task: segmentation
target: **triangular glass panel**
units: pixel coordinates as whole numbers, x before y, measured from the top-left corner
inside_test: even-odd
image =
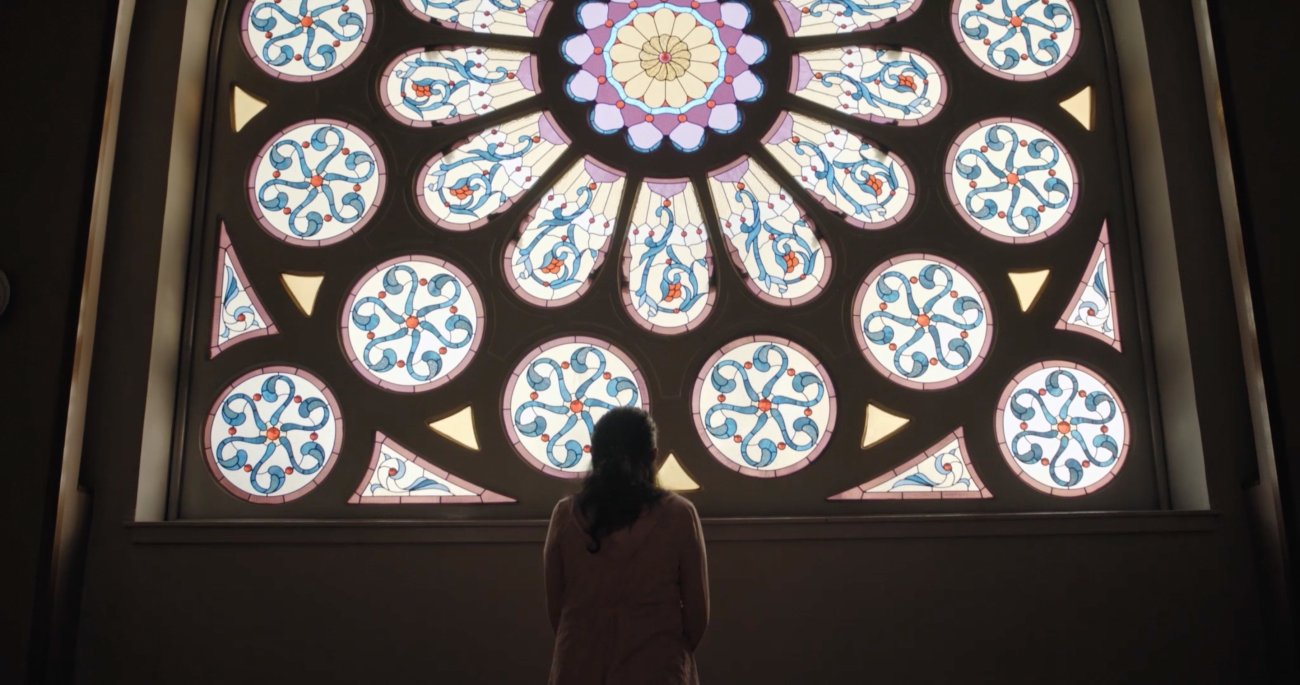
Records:
[[[876,445],[892,435],[910,423],[910,419],[891,413],[873,404],[868,404],[865,413],[864,431],[861,445],[863,449]]]
[[[903,465],[872,480],[828,498],[832,500],[988,498],[993,497],[974,471],[964,439],[964,431],[960,428],[932,447]]]
[[[231,114],[232,129],[236,132],[241,131],[250,121],[267,107],[266,102],[250,94],[237,85],[232,87]]]
[[[1094,337],[1118,350],[1122,350],[1115,306],[1115,290],[1110,260],[1108,229],[1104,223],[1098,243],[1075,293],[1056,326],[1059,329],[1070,330]]]
[[[310,317],[314,309],[314,304],[325,275],[306,275],[281,273],[281,282],[296,306],[305,316]]]
[[[478,451],[479,447],[474,427],[472,406],[468,405],[453,414],[429,423],[430,429],[442,436],[471,450]]]
[[[1034,305],[1044,286],[1050,274],[1050,269],[1030,272],[1013,272],[1007,273],[1016,293],[1021,309],[1026,312]]]
[[[275,334],[278,330],[258,298],[235,253],[224,224],[220,231],[216,270],[216,281],[210,351],[210,356],[214,357],[228,347],[238,342],[262,336]]]
[[[657,477],[658,484],[665,489],[679,492],[700,490],[700,486],[686,471],[675,456],[670,453],[658,472]]]
[[[374,449],[370,464],[357,491],[348,501],[352,504],[433,504],[456,503],[511,503],[515,500],[470,483],[424,460],[380,432],[376,432]]]
[[[1093,98],[1090,86],[1061,102],[1060,106],[1079,122],[1087,130],[1091,130],[1092,126]]]

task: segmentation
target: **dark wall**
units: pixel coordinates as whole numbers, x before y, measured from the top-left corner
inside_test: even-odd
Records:
[[[1292,556],[1300,549],[1300,430],[1300,421],[1286,419],[1300,412],[1300,364],[1293,349],[1300,336],[1300,322],[1296,315],[1295,295],[1300,291],[1300,271],[1294,267],[1299,253],[1294,235],[1293,191],[1285,169],[1300,152],[1294,126],[1300,118],[1300,96],[1294,88],[1271,89],[1273,70],[1262,66],[1292,63],[1293,51],[1282,42],[1258,40],[1273,26],[1300,23],[1300,4],[1278,2],[1266,12],[1242,3],[1221,0],[1211,3],[1218,59],[1241,218],[1254,294],[1254,309],[1269,403],[1273,443]],[[1265,106],[1252,106],[1264,92],[1271,93]],[[1292,588],[1300,585],[1292,563]]]
[[[702,675],[712,683],[948,682],[1261,682],[1272,659],[1262,616],[1264,604],[1243,495],[1252,445],[1236,329],[1190,3],[1142,2],[1150,47],[1187,312],[1213,513],[894,519],[827,525],[706,521],[714,592],[714,621],[700,653]],[[539,522],[489,530],[431,525],[387,526],[188,524],[132,525],[166,170],[183,3],[142,0],[137,9],[123,103],[117,177],[111,208],[94,368],[85,453],[95,494],[76,676],[81,682],[377,682],[401,680],[508,685],[541,682],[547,669],[550,635],[542,605]]]
[[[4,478],[0,478],[0,562],[6,582],[0,584],[0,682],[24,683],[32,664],[41,662],[48,634],[50,554],[72,364],[92,187],[95,175],[115,1],[89,0],[59,17],[57,35],[35,28],[50,25],[50,9],[42,3],[6,3],[0,25],[0,89],[5,95],[5,165],[0,200],[6,211],[0,229],[0,267],[12,285],[11,302],[0,318],[0,434],[3,441]]]

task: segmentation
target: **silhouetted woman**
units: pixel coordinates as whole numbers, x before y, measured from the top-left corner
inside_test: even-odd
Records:
[[[549,685],[696,685],[699,681],[693,654],[708,624],[709,608],[706,555],[698,513],[688,500],[659,488],[655,482],[656,445],[655,424],[645,412],[635,408],[617,408],[604,415],[594,428],[591,444],[592,469],[579,494],[561,499],[553,510],[544,553],[548,609],[556,637]]]

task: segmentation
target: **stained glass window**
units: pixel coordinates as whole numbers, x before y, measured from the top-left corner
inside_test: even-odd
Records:
[[[172,503],[176,517],[539,518],[590,469],[591,427],[611,407],[650,409],[660,426],[661,482],[692,496],[709,515],[765,516],[1152,508],[1160,491],[1130,187],[1117,169],[1127,168],[1105,21],[1093,0],[1006,3],[966,0],[232,0],[222,3],[196,216]]]

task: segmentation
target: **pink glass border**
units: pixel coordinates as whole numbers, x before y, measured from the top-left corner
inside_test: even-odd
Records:
[[[909,17],[919,9],[925,0],[916,0],[909,8],[892,17],[866,24],[851,31],[837,31],[825,34],[814,34],[806,37],[813,37],[832,36],[871,30],[901,21]],[[781,0],[774,0],[779,15],[788,37],[795,38],[798,28],[792,24],[799,23],[789,15],[792,9],[797,15],[801,8],[794,7],[791,3]]]
[[[1122,352],[1121,333],[1119,328],[1118,309],[1114,280],[1114,270],[1109,247],[1108,223],[1103,221],[1097,244],[1075,292],[1070,299],[1055,327],[1059,330],[1067,330],[1090,336],[1113,348],[1118,352]],[[1077,305],[1088,289],[1090,280],[1096,269],[1103,252],[1106,256],[1107,279],[1110,301],[1111,318],[1115,336],[1112,338],[1090,327],[1069,322],[1070,317],[1077,309]]]
[[[950,84],[946,75],[939,63],[927,54],[915,48],[890,45],[862,44],[818,47],[794,53],[791,57],[791,74],[788,89],[791,95],[815,107],[880,125],[902,127],[912,127],[926,124],[940,114],[946,106],[950,91]],[[851,48],[858,50],[888,50],[901,52],[919,57],[929,64],[940,83],[940,93],[930,112],[920,117],[912,119],[898,119],[872,114],[835,110],[801,95],[801,91],[806,90],[814,75],[809,64],[803,55],[807,52]]]
[[[489,129],[532,115],[535,110],[531,110],[518,116],[478,130],[455,142],[446,149],[435,154],[422,166],[420,171],[413,179],[414,202],[423,216],[437,228],[455,232],[467,232],[481,228],[498,216],[513,207],[518,200],[532,188],[524,188],[506,200],[490,214],[470,222],[462,224],[445,224],[428,206],[425,200],[423,185],[433,166],[448,154],[457,150]],[[546,136],[541,133],[541,123],[544,119],[562,142],[551,144],[566,145],[572,143],[548,111],[544,110],[539,113],[538,126],[539,135],[546,141]],[[554,164],[538,172],[534,175],[539,181],[553,168]]]
[[[1036,74],[1022,75],[1008,74],[988,64],[971,50],[967,44],[961,30],[959,5],[962,0],[953,0],[951,14],[951,23],[956,41],[964,53],[982,70],[1005,80],[1028,82],[1044,79],[1056,73],[1070,62],[1078,48],[1080,28],[1079,23],[1080,17],[1076,7],[1070,0],[1054,0],[1067,4],[1072,14],[1072,39],[1070,47],[1056,65]]]
[[[841,220],[850,225],[867,230],[881,230],[893,227],[907,218],[915,203],[918,189],[909,165],[895,152],[887,149],[869,138],[830,123],[815,116],[801,114],[809,119],[834,128],[838,128],[848,135],[884,153],[901,168],[908,191],[902,207],[892,216],[880,222],[868,222],[848,213],[841,207],[835,204],[821,192],[801,185],[791,177],[790,182],[805,191],[827,210],[839,216]],[[772,140],[782,133],[788,121],[792,129],[793,123],[793,114],[788,110],[784,110],[777,118],[776,122],[762,138],[764,144],[771,147],[780,147]],[[781,165],[780,170],[788,176],[789,172]]]
[[[502,251],[503,269],[502,274],[513,294],[522,300],[537,307],[554,308],[569,304],[584,296],[593,283],[594,277],[603,264],[614,240],[614,230],[607,237],[604,245],[597,253],[588,276],[573,292],[555,299],[543,299],[528,292],[512,277],[514,267],[511,256],[524,231],[535,218],[543,200],[540,196],[538,200],[521,219],[513,237],[509,240]],[[612,184],[622,180],[626,186],[626,173],[600,162],[593,156],[589,155],[578,160],[560,172],[557,181],[578,165],[583,165],[590,183]],[[618,178],[610,181],[598,181],[590,176],[588,165],[593,166],[600,170]],[[619,196],[614,204],[617,212],[624,198],[625,189],[618,192]],[[617,216],[611,218],[611,223],[617,223]]]
[[[450,30],[482,35],[501,36],[509,38],[529,38],[529,36],[515,36],[511,34],[501,34],[491,31],[482,32],[470,31],[462,24],[438,20],[418,9],[412,4],[412,0],[399,0],[408,11],[417,18]],[[529,15],[526,20],[532,33],[530,38],[536,38],[539,34],[552,7],[553,3],[549,0],[542,0],[525,11],[526,15],[535,13],[534,17]]]
[[[851,311],[854,328],[854,339],[863,355],[873,368],[887,379],[902,386],[927,391],[938,390],[954,386],[967,378],[981,366],[994,342],[995,327],[992,309],[992,300],[974,277],[963,268],[951,260],[936,255],[924,253],[911,253],[894,257],[879,265],[866,277],[856,291]],[[872,354],[862,331],[862,305],[875,280],[890,267],[906,262],[919,260],[939,263],[957,272],[973,285],[984,306],[987,331],[984,347],[977,352],[968,367],[953,378],[935,382],[925,382],[900,377],[882,365]]]
[[[837,413],[837,398],[830,375],[818,358],[802,346],[788,339],[769,335],[754,335],[740,338],[725,345],[709,357],[698,374],[693,389],[691,399],[692,419],[698,435],[710,454],[727,468],[743,475],[760,478],[775,478],[785,476],[805,468],[818,458],[829,443],[833,435]],[[802,459],[779,469],[765,470],[742,465],[734,461],[717,449],[704,426],[701,408],[701,392],[707,377],[716,364],[729,352],[752,343],[772,343],[786,347],[802,355],[813,364],[826,388],[826,399],[829,403],[827,420],[818,442]]]
[[[585,477],[589,471],[565,471],[542,463],[522,446],[523,440],[514,428],[510,396],[511,392],[525,372],[529,364],[542,354],[555,347],[566,344],[586,344],[601,348],[619,358],[631,371],[638,388],[639,405],[646,412],[650,412],[649,389],[637,364],[623,350],[604,340],[583,336],[567,336],[550,340],[532,349],[524,355],[511,374],[503,388],[501,405],[503,422],[507,436],[515,453],[528,465],[550,476],[567,479],[579,479]]]
[[[316,75],[300,76],[284,74],[267,64],[258,57],[249,37],[249,20],[253,6],[256,2],[263,2],[267,0],[248,0],[242,15],[240,25],[241,41],[250,60],[264,72],[277,79],[297,83],[307,83],[322,80],[340,73],[359,57],[368,45],[374,26],[374,10],[369,0],[348,0],[352,2],[358,2],[365,7],[365,27],[358,41],[358,46],[352,54],[326,71]]]
[[[714,273],[715,266],[714,251],[710,238],[711,231],[705,230],[706,260],[709,277],[708,281],[709,289],[701,311],[695,318],[680,326],[660,326],[644,319],[637,312],[630,293],[631,243],[627,235],[632,229],[630,218],[624,229],[619,286],[619,291],[623,305],[631,320],[643,329],[653,333],[666,336],[680,334],[694,329],[702,325],[712,313],[717,295],[717,286]],[[636,191],[637,195],[633,197],[633,208],[641,192],[654,192],[649,189],[649,184],[682,184],[686,186],[675,196],[693,192],[702,216],[706,213],[703,202],[697,189],[688,178],[646,178],[641,179]]]
[[[1016,117],[996,117],[979,121],[958,134],[951,143],[944,167],[944,186],[951,205],[964,222],[986,237],[1000,242],[1014,244],[1027,244],[1044,240],[1064,228],[1070,223],[1082,189],[1082,181],[1079,169],[1069,151],[1059,139],[1045,128],[1031,121]],[[1053,141],[1063,153],[1063,158],[1069,166],[1073,178],[1070,200],[1059,220],[1048,228],[1027,236],[1006,236],[992,231],[981,225],[967,213],[953,186],[955,161],[960,144],[979,129],[1002,123],[1011,123],[1023,125],[1033,128],[1041,135]]]
[[[1022,480],[1038,491],[1060,497],[1075,497],[1094,493],[1112,482],[1122,468],[1126,460],[1131,439],[1131,425],[1122,399],[1105,377],[1089,368],[1072,362],[1053,360],[1032,364],[1013,377],[999,399],[994,419],[999,450],[1013,472]],[[1003,426],[1003,420],[1007,404],[1016,388],[1022,381],[1038,371],[1057,368],[1069,369],[1086,373],[1107,389],[1117,406],[1119,418],[1124,422],[1124,441],[1114,465],[1110,467],[1108,473],[1092,485],[1080,488],[1061,488],[1045,484],[1035,479],[1025,471],[1009,450]]]
[[[447,261],[430,255],[410,254],[390,259],[368,270],[355,281],[343,306],[340,327],[340,346],[351,365],[364,378],[371,383],[391,392],[412,394],[431,390],[449,382],[464,371],[470,364],[477,353],[484,334],[486,318],[483,301],[473,281],[457,266]],[[408,386],[377,378],[365,367],[349,344],[347,334],[351,309],[363,283],[389,267],[410,262],[429,264],[445,269],[460,280],[476,309],[476,328],[465,358],[458,366],[444,375],[424,383]]]
[[[278,328],[257,295],[251,282],[242,267],[223,221],[220,227],[214,297],[210,349],[210,359],[214,358],[220,353],[240,342],[279,333]],[[244,291],[256,311],[262,318],[265,325],[257,330],[241,333],[224,342],[218,342],[221,319],[221,304],[224,281],[224,259],[228,255],[236,276],[244,286]]]
[[[300,498],[316,488],[332,470],[337,462],[344,436],[344,424],[338,403],[328,386],[311,373],[298,367],[280,365],[258,368],[244,374],[228,385],[221,391],[206,418],[203,435],[205,459],[209,471],[215,479],[228,493],[241,500],[259,504],[283,504]],[[284,495],[268,496],[248,493],[234,485],[217,465],[211,443],[211,433],[221,404],[237,386],[254,377],[276,373],[281,373],[295,376],[312,384],[325,400],[332,413],[334,423],[335,439],[330,452],[321,468],[312,479],[296,490]]]
[[[516,500],[471,483],[431,463],[417,455],[380,431],[376,431],[374,444],[369,464],[356,491],[348,500],[349,504],[476,504],[516,503]],[[443,495],[368,496],[364,494],[372,479],[381,458],[383,447],[394,452],[411,463],[457,486],[475,493],[471,496],[461,495]]]
[[[382,205],[387,181],[386,167],[382,152],[371,136],[361,129],[339,119],[320,118],[297,122],[283,129],[271,137],[263,146],[251,165],[248,175],[247,188],[251,211],[259,225],[274,238],[290,244],[309,247],[321,247],[340,242],[354,235],[367,225]],[[261,163],[273,145],[297,129],[314,125],[331,125],[344,128],[358,137],[368,146],[376,165],[377,186],[374,200],[361,218],[345,231],[329,238],[318,240],[300,238],[286,234],[270,223],[258,201],[256,175]]]
[[[523,105],[533,99],[541,90],[536,54],[527,49],[478,45],[455,44],[430,47],[418,47],[401,53],[387,64],[376,81],[379,100],[384,110],[397,122],[414,128],[428,128],[468,121],[489,114],[497,112],[503,109],[497,107],[485,112],[458,115],[441,118],[435,121],[416,121],[400,114],[397,105],[389,96],[387,85],[396,66],[404,60],[413,55],[437,51],[464,49],[508,50],[525,54],[515,75],[522,85],[526,79],[520,77],[526,67],[531,75],[530,86],[524,85],[533,95],[511,105]]]
[[[915,499],[931,500],[938,499],[992,499],[992,494],[979,477],[970,458],[970,452],[966,444],[963,427],[958,427],[954,432],[947,435],[938,442],[907,462],[869,481],[827,498],[830,501],[892,500]],[[923,462],[936,456],[942,448],[954,441],[957,440],[959,455],[976,490],[937,490],[913,492],[870,492],[871,489],[905,474]]]
[[[823,293],[827,283],[833,276],[834,259],[830,247],[823,238],[819,227],[806,213],[794,194],[777,177],[773,175],[779,189],[789,195],[793,207],[797,210],[820,245],[824,262],[824,270],[813,289],[803,295],[793,298],[785,298],[772,295],[764,291],[755,284],[744,264],[743,260],[734,244],[724,235],[719,236],[726,248],[731,262],[736,269],[740,280],[744,283],[751,293],[761,300],[783,307],[791,307],[801,305],[811,301]],[[732,182],[719,180],[715,177],[731,172],[745,164],[745,169],[741,175],[749,173],[748,166],[751,160],[748,156],[743,156],[708,173],[709,179],[725,185]],[[708,211],[712,213],[721,233],[721,224],[723,220],[717,210],[716,203],[710,192],[710,205]]]

